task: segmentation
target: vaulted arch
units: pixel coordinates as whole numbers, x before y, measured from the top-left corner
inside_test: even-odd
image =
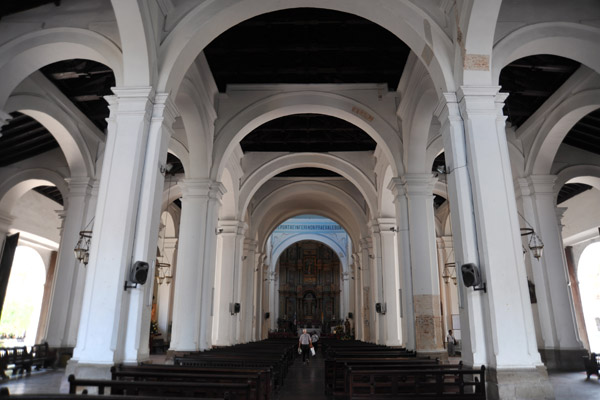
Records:
[[[266,181],[280,173],[290,169],[310,167],[331,170],[341,175],[354,184],[361,193],[373,213],[376,209],[376,190],[374,184],[370,181],[368,176],[356,166],[345,160],[333,154],[319,153],[297,153],[295,154],[287,154],[265,163],[255,170],[250,172],[247,177],[243,182],[240,191],[238,215],[243,216],[247,209],[249,203],[255,193]]]
[[[64,60],[79,58],[87,59],[99,62],[111,68],[115,76],[117,86],[123,85],[122,53],[116,45],[104,36],[86,29],[60,27],[56,28],[42,29],[19,37],[0,47],[0,94],[0,109],[3,107],[13,90],[28,76],[42,67],[52,63]]]
[[[343,119],[362,129],[373,138],[391,164],[395,175],[403,173],[402,160],[395,155],[402,154],[402,144],[395,129],[374,110],[356,100],[336,94],[322,92],[301,90],[301,91],[271,95],[253,103],[246,107],[225,123],[221,129],[216,133],[216,139],[213,151],[213,164],[211,176],[214,180],[218,180],[230,156],[241,139],[257,127],[273,119],[288,115],[310,113],[327,115]],[[362,110],[361,115],[351,110]]]
[[[270,272],[275,272],[277,261],[282,253],[290,246],[298,242],[305,240],[312,240],[317,241],[329,247],[336,253],[342,264],[343,271],[347,273],[348,269],[349,261],[345,254],[347,250],[340,247],[338,243],[332,240],[327,236],[314,233],[299,233],[290,236],[280,243],[278,245],[273,251],[272,261],[269,267]]]
[[[9,214],[15,203],[28,191],[38,186],[47,185],[53,185],[59,190],[64,200],[64,209],[68,208],[68,186],[63,176],[56,172],[51,170],[39,168],[33,168],[31,169],[23,170],[16,173],[6,180],[0,183],[0,209]]]
[[[160,67],[159,90],[176,93],[186,72],[200,53],[210,42],[228,29],[247,19],[266,13],[291,8],[304,7],[325,8],[362,16],[390,31],[409,46],[426,64],[439,93],[453,90],[452,66],[453,62],[453,49],[450,39],[428,14],[411,1],[377,0],[364,2],[341,0],[331,0],[325,4],[319,0],[231,0],[224,2],[206,2],[199,5],[189,12],[177,25],[160,47],[159,58]],[[425,35],[423,25],[430,26]]]

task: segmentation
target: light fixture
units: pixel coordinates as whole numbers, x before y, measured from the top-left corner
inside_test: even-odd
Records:
[[[164,176],[172,170],[174,164],[168,163],[167,164],[163,166],[161,164],[160,169],[160,173]]]
[[[397,227],[392,227],[388,229],[392,232],[397,232],[399,231]]]
[[[83,230],[79,232],[79,239],[74,250],[75,256],[77,260],[87,266],[89,259],[89,252],[91,241],[92,235],[92,231]]]
[[[451,278],[455,286],[457,284],[456,267],[456,263],[452,262],[453,263],[445,263],[444,266],[442,273],[442,277],[444,281],[445,284],[448,284]]]
[[[520,228],[521,236],[530,236],[528,242],[528,246],[532,253],[534,257],[538,260],[542,257],[544,244],[539,236],[535,232],[533,228]]]
[[[89,252],[91,244],[92,232],[91,226],[92,226],[94,219],[93,217],[83,230],[79,232],[79,239],[74,249],[74,253],[77,260],[85,266],[87,266],[89,259]]]

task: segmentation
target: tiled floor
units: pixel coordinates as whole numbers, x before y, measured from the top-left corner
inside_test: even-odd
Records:
[[[309,365],[303,365],[299,357],[290,369],[281,390],[274,396],[275,400],[324,400],[328,398],[324,395],[324,364],[323,359],[318,353]],[[557,400],[600,400],[600,381],[593,378],[588,381],[584,380],[587,376],[582,372],[574,373],[550,373],[550,379],[554,388]],[[49,393],[68,392],[64,370],[58,370],[34,372],[29,376],[15,377],[0,383],[1,387],[8,387],[11,393]]]

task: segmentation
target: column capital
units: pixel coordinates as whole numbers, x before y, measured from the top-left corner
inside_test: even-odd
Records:
[[[178,185],[182,188],[183,197],[193,198],[202,197],[211,198],[220,200],[225,193],[226,190],[223,184],[209,179],[183,179],[178,182]]]
[[[526,179],[528,179],[535,194],[545,194],[554,196],[555,192],[554,187],[557,176],[555,175],[531,175]]]
[[[112,88],[114,95],[104,96],[105,100],[108,102],[111,113],[115,111],[123,115],[141,115],[150,114],[151,112],[154,89],[148,85],[143,87],[116,87]]]
[[[457,97],[460,105],[460,109],[466,114],[471,115],[488,115],[490,114],[497,115],[497,109],[499,104],[503,103],[508,94],[506,93],[499,93],[501,86],[461,86],[457,92]]]
[[[458,101],[457,96],[455,92],[446,92],[441,95],[438,101],[438,103],[434,111],[434,115],[439,119],[442,124],[447,120],[451,118],[457,118],[461,120],[458,105]]]
[[[396,220],[395,218],[379,218],[378,217],[377,222],[379,229],[379,233],[384,234],[393,234],[398,230]]]
[[[218,228],[222,234],[227,235],[244,235],[247,225],[245,222],[237,220],[218,220]]]
[[[64,178],[69,187],[69,196],[83,196],[90,195],[93,189],[94,185],[94,180],[88,177],[75,177],[71,178]]]
[[[169,93],[156,93],[154,100],[154,105],[152,118],[164,119],[168,126],[170,126],[179,114],[179,112],[172,97]]]
[[[401,177],[405,192],[408,195],[414,195],[433,196],[433,191],[438,178],[433,176],[430,172],[425,174],[406,174]]]

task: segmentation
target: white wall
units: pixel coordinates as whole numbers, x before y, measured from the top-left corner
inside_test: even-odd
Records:
[[[15,230],[22,231],[36,235],[56,243],[60,243],[60,220],[56,212],[58,210],[62,211],[63,207],[59,204],[32,190],[25,193],[17,203],[11,212],[12,215],[16,217],[11,228]]]
[[[568,242],[569,238],[582,232],[600,227],[600,190],[595,189],[591,189],[580,194],[560,204],[559,207],[568,207],[564,215],[562,221],[564,226],[563,231],[563,239]]]

